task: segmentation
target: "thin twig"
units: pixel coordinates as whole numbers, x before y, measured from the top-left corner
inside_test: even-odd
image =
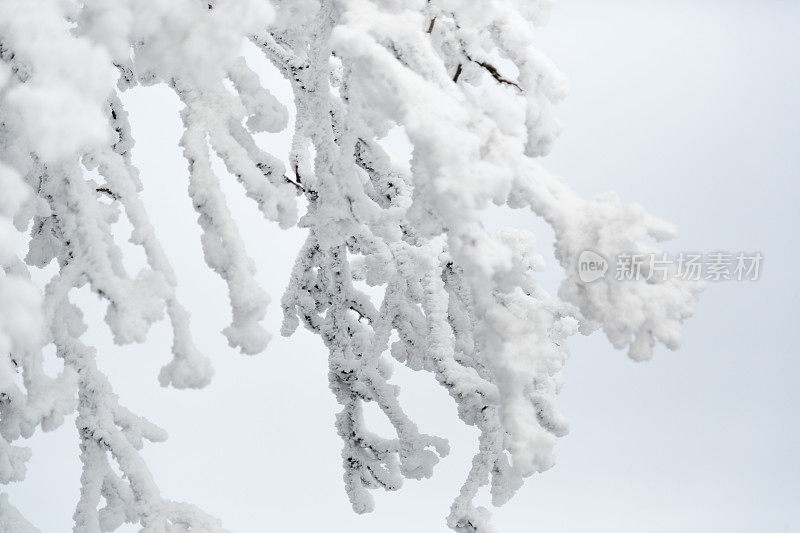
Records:
[[[361,322],[361,320],[367,318],[367,319],[369,323],[369,319],[362,313],[353,307],[351,305],[350,310],[352,310],[359,315],[358,321]]]
[[[476,61],[469,59],[482,67],[490,73],[495,80],[501,83],[513,86],[517,88],[521,93],[524,90],[515,82],[503,77],[495,67],[489,63]]]
[[[100,187],[95,189],[98,192],[103,193],[109,196],[115,200],[119,199],[117,195],[107,187]]]
[[[306,192],[306,189],[301,184],[302,181],[297,167],[295,164],[294,169],[297,182],[284,175],[283,176],[286,182],[291,184],[295,186],[299,191]]]
[[[463,66],[460,62],[453,78],[453,82],[455,82],[457,83],[459,78],[461,74],[463,69]]]

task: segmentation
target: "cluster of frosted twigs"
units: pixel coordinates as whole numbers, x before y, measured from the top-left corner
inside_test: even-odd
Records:
[[[281,302],[286,336],[301,324],[320,336],[329,353],[330,387],[341,406],[335,425],[341,438],[345,488],[357,513],[372,510],[371,489],[398,490],[405,478],[427,478],[449,447],[444,439],[421,432],[401,407],[398,388],[390,382],[392,361],[431,374],[456,402],[461,419],[481,431],[475,458],[446,521],[460,532],[489,532],[488,512],[472,503],[479,488],[489,484],[494,505],[504,504],[529,476],[552,466],[555,441],[569,430],[555,403],[567,354],[562,338],[601,327],[615,347],[628,349],[634,359],[649,359],[657,341],[672,349],[679,343],[681,322],[691,314],[699,285],[672,279],[657,283],[581,282],[573,266],[586,248],[606,256],[656,250],[645,240],[670,238],[672,227],[610,194],[586,201],[537,163],[560,131],[550,106],[565,93],[565,79],[533,45],[533,25],[544,22],[549,0],[82,0],[4,0],[0,5],[0,267],[0,484],[23,480],[29,450],[11,443],[58,426],[75,411],[83,468],[74,532],[113,531],[124,523],[139,524],[144,532],[224,532],[219,521],[190,505],[164,499],[139,453],[144,441],[164,440],[164,431],[120,405],[106,376],[97,367],[95,350],[80,340],[87,326],[70,293],[86,285],[108,304],[106,322],[118,344],[143,342],[151,325],[167,314],[174,334],[172,357],[158,375],[162,386],[203,387],[211,381],[212,367],[191,341],[189,315],[175,296],[177,281],[140,197],[142,186],[130,155],[135,146],[120,93],[135,85],[169,84],[183,104],[181,145],[189,167],[189,195],[199,218],[205,261],[227,284],[233,322],[223,332],[231,345],[250,355],[264,351],[270,335],[260,326],[270,299],[254,279],[254,266],[223,194],[211,161],[218,156],[267,219],[287,228],[297,224],[308,231]],[[535,280],[543,264],[529,232],[511,228],[492,235],[482,225],[482,210],[490,204],[533,210],[554,228],[556,256],[566,274],[556,299],[547,294]],[[240,55],[244,44],[258,47],[292,87],[294,102],[279,102]],[[148,266],[131,275],[110,228],[122,215],[133,225],[132,242],[144,249]],[[396,168],[380,141],[394,128],[402,128],[413,148],[409,170]],[[290,153],[272,155],[255,140],[258,132],[283,132],[289,121],[289,105],[295,117]],[[377,437],[365,424],[364,405],[374,401],[396,430],[396,438]],[[36,530],[0,495],[0,530],[27,532]],[[43,372],[43,349],[52,344],[65,366],[56,377]],[[56,262],[59,270],[43,288],[31,283],[31,270]],[[13,235],[30,232],[27,256],[17,256]]]

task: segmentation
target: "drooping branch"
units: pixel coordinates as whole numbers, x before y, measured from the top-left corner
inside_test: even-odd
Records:
[[[144,440],[163,441],[163,431],[121,406],[96,362],[96,352],[80,340],[87,326],[69,296],[85,285],[109,306],[106,321],[117,344],[140,343],[165,311],[173,330],[172,360],[161,369],[159,382],[181,388],[206,386],[214,371],[192,341],[188,314],[176,297],[177,280],[141,199],[142,184],[132,160],[133,138],[120,92],[137,85],[168,84],[180,98],[190,199],[197,213],[206,263],[226,281],[233,321],[224,331],[230,345],[250,354],[262,352],[270,335],[261,325],[269,298],[255,280],[255,268],[222,191],[221,179],[236,180],[267,220],[285,228],[296,225],[308,231],[282,300],[284,336],[302,326],[319,336],[328,353],[329,385],[341,409],[336,418],[346,490],[356,512],[372,510],[371,489],[397,490],[405,479],[428,478],[449,445],[419,428],[403,409],[398,388],[391,383],[392,361],[428,374],[451,395],[462,421],[479,429],[478,451],[446,521],[458,532],[489,532],[488,512],[473,503],[479,489],[489,484],[493,505],[503,505],[529,476],[553,466],[555,443],[569,428],[556,406],[569,335],[602,327],[611,342],[638,360],[650,358],[657,342],[677,348],[682,321],[691,315],[699,286],[672,279],[659,283],[582,283],[573,268],[582,249],[607,255],[653,249],[645,240],[669,238],[671,227],[610,195],[584,201],[562,180],[546,172],[533,158],[546,154],[561,128],[550,109],[565,93],[565,79],[534,46],[530,27],[515,0],[390,3],[367,0],[275,1],[245,0],[237,3],[148,0],[135,4],[87,0],[75,5],[38,0],[6,0],[0,6],[0,232],[14,220],[19,231],[32,230],[24,262],[13,250],[0,248],[0,461],[0,483],[22,480],[29,453],[11,442],[54,427],[76,410],[83,471],[75,531],[113,530],[128,522],[150,531],[224,531],[220,523],[193,507],[164,499],[139,453]],[[483,209],[490,203],[535,211],[554,228],[557,257],[566,274],[557,300],[535,281],[543,263],[529,232],[508,229],[492,234],[483,225]],[[239,52],[244,39],[256,45],[291,86],[294,102],[279,102]],[[132,274],[111,227],[122,215],[134,226],[132,242],[144,250],[148,266]],[[392,129],[403,130],[413,150],[408,170],[399,169],[382,142]],[[262,146],[258,134],[286,130],[292,103],[295,112],[290,153],[273,155]],[[372,402],[397,432],[393,438],[378,437],[367,427],[363,408]],[[66,368],[54,379],[42,373],[42,348],[53,343]],[[59,270],[42,292],[31,284],[28,268],[41,268],[56,261]],[[30,526],[0,496],[0,522],[10,516],[19,532]],[[12,327],[5,309],[23,309],[31,329]],[[526,3],[532,18],[546,10],[546,1]],[[499,57],[518,72],[513,79],[500,72]],[[211,163],[217,156],[225,167],[221,173]],[[117,89],[106,81],[118,74]]]

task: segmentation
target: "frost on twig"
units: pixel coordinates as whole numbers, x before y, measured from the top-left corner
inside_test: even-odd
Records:
[[[533,45],[532,26],[545,20],[551,0],[446,0],[378,2],[372,0],[104,1],[7,0],[0,5],[0,285],[0,483],[23,480],[29,451],[12,443],[40,429],[51,430],[76,410],[83,473],[74,531],[111,531],[128,522],[149,531],[224,531],[219,522],[194,507],[165,500],[138,452],[144,443],[164,440],[167,433],[122,406],[96,363],[97,353],[80,339],[86,329],[80,309],[70,299],[76,288],[87,287],[108,305],[105,320],[117,344],[139,343],[166,311],[173,333],[172,357],[157,376],[162,385],[186,388],[208,385],[214,370],[192,341],[189,314],[176,297],[177,280],[141,199],[142,184],[131,157],[134,141],[120,92],[137,85],[168,84],[181,100],[184,131],[180,143],[188,164],[188,196],[198,216],[205,262],[226,282],[233,320],[223,332],[230,345],[249,355],[263,351],[270,337],[261,324],[270,298],[256,282],[256,269],[229,208],[213,161],[216,157],[267,219],[284,228],[299,226],[308,232],[282,300],[284,336],[302,325],[319,336],[329,353],[329,385],[341,407],[335,426],[341,439],[345,489],[357,513],[373,510],[372,489],[397,490],[405,479],[426,478],[450,449],[446,440],[421,430],[405,412],[390,374],[394,363],[427,373],[452,396],[461,419],[479,430],[476,454],[446,522],[458,532],[490,532],[489,512],[473,503],[480,488],[488,485],[494,506],[508,502],[527,477],[553,466],[555,443],[570,427],[555,405],[568,355],[563,338],[602,327],[612,344],[638,361],[650,358],[657,343],[676,349],[682,321],[691,315],[699,286],[671,279],[654,283],[582,282],[574,271],[578,255],[587,248],[607,256],[658,250],[647,241],[670,238],[672,227],[609,194],[585,201],[561,179],[546,172],[534,158],[546,154],[561,129],[550,107],[566,94],[566,80]],[[555,298],[536,281],[543,264],[532,235],[520,228],[488,233],[481,214],[489,204],[532,210],[554,228],[556,256],[567,274]],[[245,38],[262,51],[292,87],[294,102],[280,102],[239,54]],[[123,215],[133,227],[131,242],[145,251],[147,266],[132,274],[111,228]],[[413,149],[409,170],[396,168],[380,141],[394,128],[402,128]],[[285,131],[295,111],[290,153],[271,155],[258,141],[258,133]],[[394,437],[378,437],[366,424],[364,411],[372,402],[394,427]],[[18,531],[33,530],[0,494],[0,523]],[[42,290],[31,283],[29,270],[56,262],[59,270]],[[54,378],[43,371],[42,352],[52,344],[65,369]],[[29,251],[22,259],[5,235],[30,230]],[[306,212],[298,214],[298,195]]]
[[[601,324],[616,347],[631,346],[632,358],[648,357],[657,339],[672,349],[677,345],[677,325],[691,313],[697,287],[673,281],[649,285],[605,283],[589,288],[574,276],[576,253],[591,246],[607,254],[643,249],[646,236],[663,237],[663,225],[640,210],[607,197],[586,203],[561,180],[546,172],[530,157],[545,154],[560,128],[550,113],[550,103],[564,96],[565,80],[531,44],[530,30],[511,2],[448,2],[446,10],[431,0],[424,11],[354,0],[331,4],[258,42],[266,54],[293,84],[298,111],[291,159],[302,172],[310,209],[300,222],[311,231],[283,300],[286,335],[300,322],[324,338],[333,363],[352,351],[359,366],[372,357],[381,372],[383,361],[370,353],[382,353],[393,332],[399,338],[388,347],[392,357],[414,369],[431,372],[457,403],[461,418],[481,431],[477,456],[447,521],[457,531],[488,531],[488,513],[472,504],[479,487],[490,483],[493,503],[499,506],[510,498],[528,476],[553,466],[555,440],[568,432],[568,424],[554,405],[567,353],[561,340],[582,328],[584,333]],[[481,211],[489,202],[533,210],[553,225],[557,235],[557,254],[568,275],[556,301],[536,283],[535,273],[542,266],[529,233],[509,230],[491,236],[482,226]],[[409,175],[394,169],[377,141],[393,126],[402,126],[414,148]],[[345,479],[355,510],[363,510],[371,501],[353,496],[354,450],[372,451],[356,431],[339,432],[345,441]],[[340,383],[368,385],[369,373],[349,370],[346,379],[331,380],[343,409],[338,422],[352,419],[352,393],[342,397]],[[346,257],[351,258],[353,276],[383,290],[376,312],[348,282]],[[517,70],[514,80],[495,66],[500,56]],[[358,400],[384,402],[371,391],[356,389]],[[541,15],[541,5],[528,1],[527,12]],[[395,483],[366,483],[367,488],[394,488]],[[479,89],[461,90],[462,82]]]
[[[47,431],[59,426],[66,415],[76,411],[83,469],[80,500],[75,513],[75,531],[112,531],[127,522],[141,525],[144,531],[223,531],[219,522],[191,506],[163,499],[139,453],[144,440],[162,441],[167,433],[120,405],[106,377],[97,369],[94,350],[80,342],[85,327],[80,309],[69,300],[74,289],[86,286],[107,304],[106,322],[117,344],[143,342],[151,325],[167,312],[173,331],[173,359],[158,376],[163,386],[203,387],[213,374],[209,361],[197,350],[191,338],[189,316],[175,296],[176,279],[140,198],[142,186],[131,160],[133,140],[124,107],[112,83],[117,69],[122,87],[183,77],[198,85],[218,83],[228,68],[235,69],[239,43],[248,32],[267,23],[271,10],[257,1],[220,11],[212,18],[188,1],[175,8],[161,2],[113,5],[91,0],[79,5],[36,0],[4,2],[0,9],[0,116],[0,189],[4,192],[0,208],[0,229],[6,232],[12,216],[18,232],[30,227],[29,251],[22,262],[9,242],[0,242],[0,263],[6,275],[0,281],[0,482],[21,481],[30,452],[9,443],[30,436],[38,426]],[[123,214],[133,227],[131,242],[144,250],[148,265],[133,276],[128,273],[122,252],[114,240],[112,226]],[[215,38],[222,53],[214,58],[199,57],[168,35],[183,24],[201,40]],[[239,77],[251,116],[259,116],[253,128],[269,127],[267,116],[274,110],[238,66]],[[60,268],[41,294],[29,281],[28,267],[44,267],[55,260]],[[55,379],[43,372],[42,349],[52,343],[65,368]],[[248,352],[260,348],[249,339],[236,340]],[[8,511],[2,517],[23,524]],[[127,21],[127,29],[111,21]],[[251,327],[248,314],[240,321]],[[20,387],[16,372],[23,375]]]

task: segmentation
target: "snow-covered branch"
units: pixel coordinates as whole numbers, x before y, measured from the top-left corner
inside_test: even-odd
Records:
[[[270,335],[260,324],[270,299],[255,280],[255,268],[224,196],[211,158],[218,157],[267,219],[284,228],[298,225],[308,232],[283,297],[283,335],[291,335],[300,324],[318,335],[329,352],[329,385],[341,407],[335,425],[343,443],[344,486],[357,513],[373,510],[369,489],[398,490],[405,478],[426,478],[449,449],[445,439],[422,432],[402,408],[399,389],[391,383],[392,360],[431,375],[455,400],[460,418],[480,431],[478,450],[447,521],[458,532],[489,532],[488,511],[473,504],[478,488],[489,484],[494,505],[503,505],[529,476],[553,466],[555,443],[569,428],[556,406],[569,335],[602,327],[612,344],[639,360],[650,358],[657,341],[674,350],[680,341],[680,323],[691,314],[699,286],[672,278],[656,283],[582,282],[575,270],[579,254],[588,248],[606,256],[658,250],[647,242],[671,237],[672,227],[609,194],[587,202],[559,178],[548,173],[534,158],[546,154],[561,129],[550,108],[566,94],[566,80],[533,45],[533,25],[545,20],[551,1],[373,0],[106,1],[7,0],[0,5],[0,258],[5,274],[0,280],[0,482],[21,481],[30,452],[11,443],[57,426],[76,409],[83,468],[75,531],[110,531],[129,521],[148,531],[224,531],[219,522],[191,506],[164,500],[139,453],[144,441],[163,441],[165,432],[120,405],[91,348],[79,340],[86,329],[80,309],[69,300],[74,289],[87,286],[108,304],[106,322],[118,344],[143,342],[151,325],[167,314],[173,329],[172,358],[158,375],[162,386],[201,387],[209,383],[214,370],[192,342],[188,312],[176,298],[177,280],[140,196],[142,185],[131,158],[134,142],[120,93],[134,85],[168,84],[182,101],[183,151],[189,166],[188,194],[198,215],[205,261],[227,284],[233,323],[223,331],[230,345],[249,355],[264,351]],[[532,210],[554,227],[556,255],[566,274],[557,298],[547,294],[535,277],[544,266],[532,235],[518,228],[491,234],[483,225],[483,210],[491,204]],[[294,102],[279,102],[240,55],[245,40],[258,47],[292,87]],[[132,243],[144,249],[148,266],[131,274],[110,226],[122,215],[133,225]],[[413,148],[409,171],[396,168],[380,142],[393,128],[402,128]],[[289,105],[296,115],[290,153],[270,155],[254,134],[286,130]],[[394,438],[378,437],[365,424],[364,407],[373,401],[397,431]],[[66,366],[61,374],[49,378],[42,369],[42,349],[51,343]],[[42,268],[55,260],[60,270],[42,290],[30,281],[29,268]],[[0,495],[0,517],[20,532],[32,529]],[[31,229],[28,254],[21,260],[6,235]]]

